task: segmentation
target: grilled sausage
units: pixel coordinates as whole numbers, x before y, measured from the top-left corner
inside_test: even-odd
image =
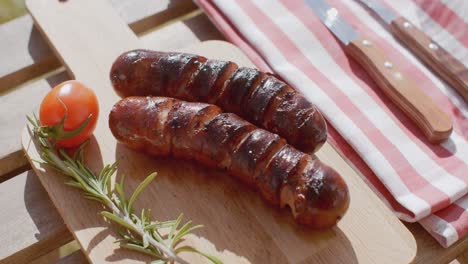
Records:
[[[205,102],[218,105],[225,112],[232,112],[259,126],[278,134],[286,139],[291,144],[304,152],[314,152],[320,148],[326,140],[327,134],[326,124],[320,112],[307,100],[299,93],[288,85],[272,76],[251,68],[239,67],[234,63],[228,61],[210,60],[201,56],[182,53],[169,53],[144,50],[134,50],[125,53],[118,57],[111,68],[110,77],[115,90],[121,97],[134,96],[167,96],[189,101]]]
[[[203,103],[192,103],[164,97],[127,97],[114,105],[109,118],[110,129],[118,141],[133,149],[157,156],[170,156],[197,161],[205,165],[225,170],[259,192],[267,202],[277,207],[289,206],[297,222],[319,229],[330,228],[344,215],[349,203],[349,196],[347,186],[339,174],[321,162],[287,144],[285,140],[266,130],[258,128],[232,113],[222,113],[220,108],[214,105]]]

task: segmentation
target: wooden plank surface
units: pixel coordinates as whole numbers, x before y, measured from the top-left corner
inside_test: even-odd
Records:
[[[0,263],[27,263],[43,254],[61,246],[63,244],[72,240],[72,236],[67,229],[40,183],[36,175],[33,171],[28,171],[0,184],[0,216],[1,222],[0,249]]]
[[[455,260],[457,260],[459,264],[468,264],[468,251],[463,251],[465,252],[460,255],[456,257],[458,258]]]
[[[49,256],[49,254],[33,261],[29,264],[53,264],[51,263],[58,264],[85,264],[89,263],[86,258],[84,254],[79,250],[76,251],[68,255],[61,258],[57,255],[53,255],[61,253],[57,250],[56,252],[51,252]]]
[[[182,46],[182,43],[190,43],[189,39],[185,37],[192,36],[198,37],[203,40],[212,38],[204,38],[204,36],[209,36],[220,35],[207,18],[203,15],[190,20],[189,24],[180,22],[168,26],[144,36],[143,39],[146,47],[157,49],[165,50],[164,44],[168,43],[178,48]],[[438,257],[449,259],[456,255],[460,250],[453,250],[454,247],[461,247],[461,251],[466,250],[466,246],[464,247],[458,244],[448,249],[443,249],[421,228],[409,228],[414,235],[418,243],[418,254],[415,263],[440,263]],[[14,155],[9,156],[19,161],[12,163],[23,164],[25,160],[21,152],[14,151]],[[32,50],[41,50],[40,42],[32,41],[30,44]],[[22,101],[25,106],[31,106],[30,102],[34,102],[35,98],[31,96]],[[22,120],[18,119],[8,119],[9,124],[16,121],[22,121],[17,123],[19,128],[24,124]],[[31,26],[29,30],[19,30],[15,33],[27,32],[28,34],[32,28],[32,24],[30,21],[27,23],[23,22],[23,24],[28,24]],[[5,25],[0,26],[0,36],[4,36]],[[2,165],[2,158],[0,158],[0,171],[6,167]],[[9,108],[5,107],[0,109],[0,113],[9,110]],[[24,38],[19,35],[12,38],[20,40]],[[18,188],[18,192],[24,195],[24,189]],[[50,85],[45,84],[42,88],[50,89]],[[26,84],[27,87],[37,87],[36,85]],[[194,21],[203,21],[200,23],[191,23]],[[9,58],[13,54],[6,54]],[[32,111],[25,111],[23,115]],[[0,135],[0,139],[7,138]],[[179,32],[184,32],[184,34],[176,34]],[[0,104],[0,107],[5,106],[5,104]],[[32,34],[38,34],[35,30]],[[3,128],[0,134],[6,130]],[[0,142],[0,146],[3,146],[3,142]],[[16,150],[20,150],[18,144]],[[198,32],[193,35],[192,31]],[[5,248],[2,247],[1,254]],[[17,26],[11,28],[21,28]],[[20,55],[12,57],[22,57]],[[21,51],[27,51],[25,48]],[[27,15],[27,19],[31,18]],[[44,190],[39,191],[44,193]],[[4,65],[3,63],[0,68]]]
[[[164,23],[170,20],[186,14],[197,9],[197,6],[190,0],[159,0],[155,1],[141,0],[110,0],[113,7],[121,17],[137,35],[151,29],[156,26]]]
[[[223,36],[215,27],[204,13],[200,12],[195,16],[169,25],[147,34],[140,36],[140,39],[143,43],[144,47],[155,50],[167,51],[179,49],[201,41],[214,40],[224,40]]]
[[[426,263],[448,263],[456,258],[463,253],[468,252],[468,236],[462,239],[450,247],[448,248],[443,248],[420,224],[416,223],[405,223],[406,226],[411,232],[414,236],[416,240],[418,250],[414,262],[415,263],[425,264]]]
[[[43,255],[40,257],[33,260],[30,264],[48,264],[53,263],[57,264],[60,263],[64,264],[79,263],[88,263],[77,242],[75,240],[68,243],[48,253]]]
[[[3,165],[9,160],[2,159],[1,154],[14,152],[21,162],[9,163],[14,165],[28,163],[21,148],[21,143],[17,133],[25,126],[25,115],[30,114],[38,108],[38,98],[42,98],[44,94],[56,84],[68,79],[67,74],[63,71],[46,78],[34,81],[27,84],[10,93],[4,93],[0,100],[0,112],[5,113],[15,109],[11,115],[0,115],[0,123],[6,123],[10,125],[3,128],[0,132],[0,175],[9,169]],[[158,30],[149,32],[140,38],[144,43],[145,47],[153,49],[167,50],[201,42],[205,40],[218,39],[222,37],[203,13],[184,21],[176,22]],[[29,251],[28,247],[33,246],[37,243],[43,243],[42,239],[48,237],[54,238],[56,230],[65,229],[65,225],[59,221],[53,220],[56,229],[42,229],[42,235],[39,239],[29,233],[11,233],[5,234],[0,238],[0,242],[13,240],[19,243],[10,247],[0,247],[0,259],[7,255],[24,250]],[[5,197],[22,197],[26,195],[26,191],[42,197],[47,197],[46,193],[41,184],[29,185],[25,186],[20,184],[7,184],[5,188],[0,184],[0,192]],[[23,221],[31,223],[29,229],[35,228],[34,221],[29,213],[25,203],[17,203],[15,211],[17,218],[5,218],[1,221],[7,226],[13,226],[16,219],[29,219]],[[53,208],[50,199],[37,199],[34,204],[39,208]],[[11,202],[3,198],[0,202],[0,208],[6,208]],[[54,207],[50,214],[52,218],[58,215]],[[22,173],[17,177],[24,177],[26,173]],[[18,263],[13,256],[11,262]],[[184,33],[174,35],[174,31]],[[71,233],[68,239],[72,239]],[[32,170],[28,173],[33,174]]]
[[[30,79],[57,68],[61,65],[42,37],[34,27],[32,19],[28,14],[0,26],[0,57],[2,61],[0,64],[0,91],[14,87]],[[139,0],[111,0],[113,6],[122,17],[136,33],[141,33],[165,22],[169,20],[185,14],[197,8],[190,0],[159,0],[155,1]]]
[[[79,250],[61,259],[57,262],[54,264],[84,264],[89,263],[86,258],[84,254]]]
[[[21,141],[17,133],[24,127],[26,115],[30,115],[38,110],[40,102],[39,98],[43,98],[48,91],[55,85],[68,79],[67,73],[63,72],[45,79],[41,79],[31,82],[16,89],[5,92],[0,96],[0,113],[9,113],[0,115],[0,124],[5,124],[0,131],[0,176],[5,174],[27,163],[24,154],[21,150]]]
[[[22,149],[18,132],[24,127],[26,114],[30,114],[38,108],[39,100],[54,85],[68,79],[67,74],[63,71],[46,78],[28,83],[9,93],[4,93],[0,98],[0,113],[12,112],[9,109],[16,109],[9,115],[0,115],[0,123],[8,123],[9,125],[0,131],[0,157],[2,153],[15,153],[19,162],[9,162],[4,158],[0,158],[0,176],[2,172],[11,171],[4,164],[13,165],[15,169],[20,164],[29,164]],[[200,14],[183,21],[177,22],[155,31],[150,32],[140,37],[146,48],[165,50],[182,47],[210,39],[221,39],[222,37],[204,14]],[[16,246],[8,247],[0,247],[0,259],[15,252],[30,251],[29,246],[33,246],[37,243],[44,243],[43,238],[52,237],[57,230],[66,228],[64,223],[54,220],[56,229],[40,228],[42,236],[38,238],[28,233],[12,233],[4,234],[0,239],[0,244],[6,241],[17,241]],[[17,197],[23,197],[29,195],[26,192],[45,197],[47,195],[43,187],[35,181],[26,182],[24,186],[20,184],[12,185],[8,183],[4,189],[0,184],[0,190],[7,192],[16,193]],[[23,221],[31,223],[29,229],[35,228],[34,220],[28,210],[25,203],[18,203],[15,211],[18,219],[29,219]],[[50,210],[43,211],[44,216],[48,215],[52,219],[58,215],[57,211],[51,204],[50,200],[38,199],[36,207],[41,208],[54,208]],[[26,173],[17,176],[22,178]],[[7,226],[13,225],[7,221]],[[72,239],[71,233],[68,238]]]
[[[16,89],[5,92],[0,96],[0,113],[12,112],[8,115],[0,115],[0,124],[9,124],[0,130],[0,177],[5,174],[27,164],[27,161],[21,149],[21,143],[17,133],[24,127],[25,116],[34,112],[37,112],[40,102],[37,98],[42,98],[49,90],[57,84],[68,79],[68,75],[63,70],[45,79],[41,79],[24,84]],[[222,35],[215,28],[204,14],[200,14],[186,20],[173,23],[161,29],[149,32],[140,37],[146,48],[158,50],[168,50],[180,48],[185,46],[207,40],[223,39]]]
[[[43,74],[54,68],[58,68],[60,64],[57,59],[53,56],[49,47],[45,42],[39,32],[34,27],[32,19],[29,15],[25,15],[0,26],[0,58],[2,58],[0,65],[0,92],[19,85],[33,77]]]
[[[199,232],[202,237],[190,237],[188,243],[194,243],[208,251],[234,263],[244,260],[274,263],[300,263],[337,260],[360,263],[398,263],[410,261],[415,253],[415,245],[410,234],[331,147],[327,144],[317,155],[341,172],[349,184],[352,197],[350,211],[339,224],[338,228],[322,233],[311,232],[294,224],[290,216],[271,209],[252,193],[228,177],[222,177],[219,173],[205,170],[193,164],[170,160],[158,161],[131,151],[117,144],[108,132],[106,116],[102,114],[95,133],[97,141],[91,144],[88,155],[92,157],[91,166],[95,169],[116,159],[120,161],[118,175],[127,174],[127,186],[131,191],[149,171],[158,170],[160,177],[143,195],[139,206],[152,209],[164,219],[174,217],[180,210],[197,223],[204,223],[210,226]],[[99,14],[82,7],[91,0],[79,2],[69,1],[64,4],[50,3],[45,7],[45,0],[27,2],[33,15],[73,75],[91,87],[100,87],[95,90],[100,100],[102,112],[107,113],[118,98],[112,91],[107,75],[112,62],[122,51],[143,46],[115,14],[111,13],[105,1],[93,1]],[[99,207],[94,203],[80,199],[79,193],[64,186],[63,179],[51,171],[35,168],[56,206],[89,258],[98,264],[111,261],[124,262],[129,259],[144,260],[139,256],[120,251],[114,251],[116,245],[112,243],[114,235],[101,218],[96,217]],[[188,50],[210,57],[233,60],[242,65],[252,65],[237,48],[223,42],[209,42]],[[37,157],[33,146],[26,137],[23,144],[33,157]],[[74,24],[73,16],[86,16],[86,23]],[[72,206],[64,199],[64,195],[75,202]],[[71,33],[79,41],[68,42]],[[101,39],[93,42],[89,45],[90,39]],[[76,53],[77,47],[80,47],[80,53]],[[63,21],[59,25],[54,21]]]

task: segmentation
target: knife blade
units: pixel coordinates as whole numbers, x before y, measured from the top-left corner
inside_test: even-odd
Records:
[[[418,57],[437,74],[457,91],[463,97],[465,101],[468,101],[468,69],[458,60],[438,44],[430,37],[402,16],[399,16],[384,6],[377,0],[358,0],[378,15],[384,22],[388,24],[391,32],[395,36],[404,44]]]
[[[338,10],[330,6],[323,0],[305,0],[306,3],[313,11],[327,28],[336,36],[339,41],[343,43],[345,52],[358,62],[368,73],[381,89],[419,128],[431,143],[439,143],[446,139],[450,136],[452,129],[452,122],[450,117],[444,112],[418,87],[417,83],[404,74],[385,54],[377,45],[364,36],[360,34],[348,23],[339,14]]]

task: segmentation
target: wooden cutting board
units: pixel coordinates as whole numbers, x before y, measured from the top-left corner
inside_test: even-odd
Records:
[[[86,152],[87,162],[97,172],[105,164],[120,161],[116,178],[126,175],[127,190],[133,190],[150,172],[157,171],[159,176],[142,195],[136,206],[140,208],[150,208],[159,220],[173,219],[181,212],[198,224],[205,224],[204,228],[189,238],[187,242],[222,259],[228,263],[409,263],[416,254],[416,243],[409,232],[330,145],[326,144],[317,154],[320,159],[332,166],[343,175],[350,188],[351,202],[349,211],[335,229],[320,233],[296,225],[288,212],[274,209],[264,203],[257,195],[223,173],[205,168],[193,163],[170,159],[155,159],[130,150],[116,142],[107,127],[108,114],[113,104],[119,100],[112,88],[108,77],[111,63],[122,52],[143,46],[106,0],[70,0],[62,2],[55,0],[27,0],[28,8],[40,29],[72,76],[94,89],[99,98],[101,114],[94,137]],[[114,242],[116,235],[98,213],[102,208],[94,202],[83,199],[80,192],[64,185],[65,177],[32,162],[33,167],[65,222],[81,246],[84,253],[92,263],[143,263],[149,261],[145,256],[125,250],[120,250]],[[234,46],[225,42],[211,41],[187,48],[186,51],[214,58],[234,61],[240,65],[253,66],[246,56]],[[22,134],[23,147],[30,160],[39,159],[38,153],[26,130]],[[184,257],[192,263],[206,263],[203,259],[188,253]]]

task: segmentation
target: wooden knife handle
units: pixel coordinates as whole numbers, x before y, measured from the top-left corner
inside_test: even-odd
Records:
[[[397,37],[415,54],[425,63],[435,71],[438,75],[459,92],[466,101],[468,101],[468,70],[460,61],[455,58],[443,48],[436,44],[432,39],[403,17],[399,17],[391,23],[390,28],[393,34]]]
[[[409,118],[413,120],[422,131],[431,143],[439,143],[450,136],[452,129],[452,123],[451,118],[436,105],[431,98],[424,93],[413,80],[404,75],[392,61],[386,57],[382,50],[376,45],[365,38],[358,38],[345,46],[345,51],[356,60],[360,63],[362,67],[366,70],[383,91]]]

